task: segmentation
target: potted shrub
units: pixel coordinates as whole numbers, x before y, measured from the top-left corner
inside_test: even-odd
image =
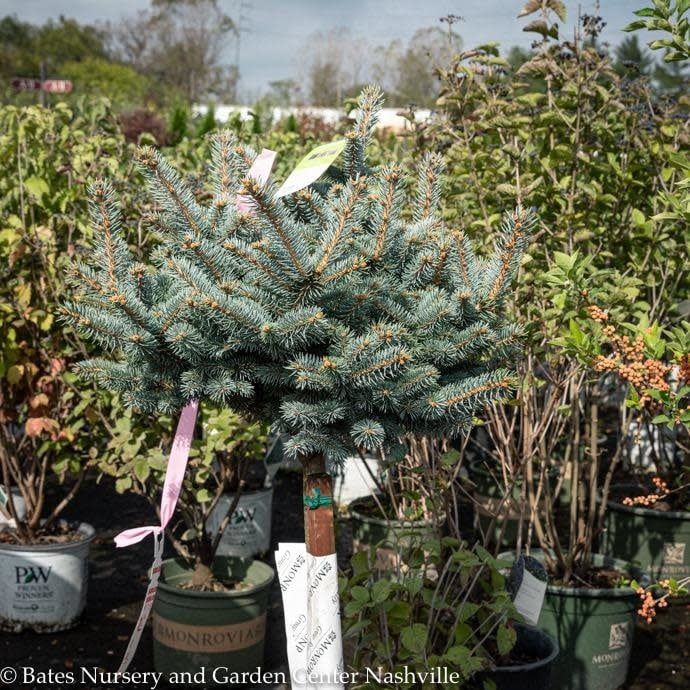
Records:
[[[537,207],[542,226],[524,267],[515,301],[518,312],[526,315],[529,343],[514,404],[489,408],[486,418],[495,473],[510,496],[520,495],[514,522],[525,525],[515,535],[519,551],[537,541],[553,578],[542,619],[559,638],[561,652],[555,684],[559,687],[615,687],[625,680],[631,644],[623,633],[632,630],[637,602],[633,588],[584,586],[604,557],[594,556],[604,525],[607,494],[615,473],[620,469],[635,412],[621,404],[619,386],[577,355],[575,342],[585,339],[581,324],[594,284],[599,292],[595,304],[605,305],[625,321],[649,306],[660,324],[687,294],[687,271],[683,270],[686,216],[669,190],[682,177],[687,125],[673,122],[683,104],[668,98],[658,109],[649,81],[619,77],[610,58],[596,46],[600,23],[596,17],[585,17],[573,40],[558,40],[558,26],[566,14],[561,3],[526,3],[521,15],[531,17],[528,29],[541,34],[532,54],[509,64],[490,45],[466,52],[438,72],[443,84],[440,104],[444,116],[425,132],[447,149],[455,213],[488,230],[501,205],[516,197]],[[674,232],[659,232],[657,222],[668,214],[678,223]],[[608,583],[629,577],[622,565]],[[650,251],[651,238],[663,244],[663,251]],[[496,164],[495,148],[504,154]]]
[[[55,108],[4,106],[0,111],[0,153],[6,173],[0,180],[3,226],[0,232],[0,263],[4,267],[0,295],[0,572],[3,584],[0,596],[0,627],[15,632],[26,628],[44,632],[69,628],[77,623],[86,601],[89,545],[95,533],[89,524],[63,521],[64,512],[83,483],[89,459],[102,450],[107,436],[100,431],[108,403],[106,394],[75,387],[75,375],[67,371],[68,363],[84,356],[83,344],[54,318],[55,307],[65,290],[64,273],[75,251],[89,241],[86,198],[76,192],[81,178],[103,170],[118,171],[126,147],[115,121],[103,103],[94,103],[89,113],[59,103]]]
[[[440,537],[446,520],[448,499],[460,464],[455,462],[459,457],[458,453],[441,451],[446,443],[423,437],[419,440],[409,436],[405,441],[405,454],[402,461],[381,457],[381,466],[383,470],[379,476],[371,478],[375,481],[374,489],[368,497],[362,497],[352,502],[348,507],[347,514],[352,531],[353,549],[375,552],[377,566],[384,570],[401,566],[400,559],[402,552],[414,545],[420,546],[426,540]]]
[[[272,495],[263,465],[268,441],[267,428],[259,422],[249,422],[232,410],[203,406],[201,413],[203,417],[203,437],[191,445],[189,465],[194,471],[195,501],[188,492],[180,501],[178,510],[187,542],[194,534],[194,552],[202,551],[202,530],[208,536],[215,554],[250,558],[268,551],[267,540],[270,544],[270,500]],[[145,497],[153,506],[157,505],[166,462],[165,451],[170,443],[170,418],[165,416],[157,419],[150,417],[145,425],[139,424],[129,408],[123,408],[117,401],[113,413],[116,419],[110,431],[111,438],[106,449],[94,463],[102,475],[114,477],[117,492],[129,491]],[[196,513],[197,501],[204,505],[203,516]],[[218,545],[212,546],[220,531],[221,535]]]
[[[249,423],[231,410],[203,405],[200,411],[202,435],[193,441],[188,467],[173,521],[166,527],[166,534],[177,556],[162,562],[162,577],[153,610],[154,666],[162,673],[199,670],[199,654],[214,668],[224,666],[236,673],[251,672],[262,664],[269,588],[274,578],[273,569],[246,553],[221,554],[219,547],[241,505],[241,498],[252,467],[264,458],[268,430],[260,423]],[[130,409],[117,409],[117,416],[108,450],[99,460],[98,468],[105,475],[115,477],[117,491],[130,491],[144,496],[158,509],[165,474],[167,447],[170,443],[169,418],[151,419],[148,425],[138,429]]]
[[[365,553],[353,556],[351,575],[342,578],[341,589],[344,606],[344,635],[346,640],[347,665],[356,675],[355,688],[458,687],[487,687],[487,681],[502,690],[550,688],[550,670],[557,653],[556,642],[541,630],[519,624],[500,569],[505,563],[494,558],[478,544],[472,550],[456,538],[429,538],[422,544],[403,546],[400,560],[410,564],[410,569],[395,567],[386,572],[370,568]]]
[[[246,175],[255,154],[221,131],[215,138],[213,158],[213,200],[203,207],[161,155],[148,147],[141,148],[137,158],[158,202],[155,223],[164,229],[161,245],[144,264],[134,260],[122,238],[121,220],[112,188],[100,181],[93,188],[94,219],[97,227],[94,260],[78,269],[76,298],[62,308],[64,318],[115,354],[113,359],[93,359],[80,364],[80,373],[120,392],[125,403],[146,411],[167,412],[181,408],[190,399],[201,398],[274,423],[286,435],[285,453],[303,466],[306,549],[313,557],[335,557],[331,478],[326,472],[325,455],[337,461],[356,450],[399,449],[404,435],[456,436],[470,426],[476,409],[505,394],[512,384],[512,375],[478,354],[484,350],[500,353],[515,341],[518,329],[501,324],[502,305],[529,237],[532,215],[520,209],[505,216],[493,255],[478,262],[464,233],[445,229],[437,216],[439,159],[430,155],[421,166],[415,197],[406,202],[399,166],[368,168],[364,155],[381,102],[378,89],[365,89],[353,131],[346,137],[341,168],[331,167],[324,181],[296,194],[280,194],[272,181],[264,186]],[[252,214],[237,212],[234,201],[239,193],[252,205]]]
[[[666,438],[652,432],[646,434],[647,439],[662,439],[661,443],[647,444],[650,467],[630,461],[622,478],[613,481],[608,495],[601,496],[606,508],[602,546],[607,554],[632,560],[655,579],[678,579],[690,575],[690,483],[688,463],[690,445],[688,438],[690,389],[689,380],[690,324],[685,322],[667,331],[643,318],[639,323],[619,325],[601,308],[592,306],[589,311],[592,319],[582,327],[590,330],[579,346],[579,354],[588,360],[595,370],[613,376],[625,390],[625,406],[637,413],[637,429],[649,430],[660,427],[669,432]]]
[[[12,397],[4,396],[2,412],[8,416],[16,414],[18,422],[0,422],[0,468],[2,472],[2,486],[0,490],[0,509],[5,519],[0,528],[0,571],[4,584],[0,598],[0,629],[13,632],[31,629],[37,632],[52,632],[68,629],[77,624],[85,606],[88,581],[88,558],[90,544],[95,535],[94,527],[84,522],[68,522],[60,517],[75,496],[84,479],[87,463],[82,449],[71,447],[67,439],[76,421],[72,415],[74,409],[57,372],[53,376],[42,374],[42,386],[50,390],[51,405],[47,393],[37,393],[29,386],[12,385]],[[47,482],[52,483],[56,477],[65,488],[63,495],[49,501]],[[21,419],[28,409],[41,411],[44,416]],[[38,396],[46,403],[32,405]],[[50,423],[50,430],[37,425]]]

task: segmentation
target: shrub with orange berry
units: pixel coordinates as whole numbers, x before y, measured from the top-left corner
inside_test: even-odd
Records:
[[[632,332],[623,334],[623,327],[614,325],[607,311],[594,304],[588,304],[586,308],[587,315],[594,325],[595,336],[589,340],[591,365],[597,373],[614,373],[629,386],[628,405],[653,414],[652,422],[658,424],[690,426],[690,324],[685,323],[667,332],[656,325],[642,322],[636,327],[625,325]]]
[[[678,581],[673,579],[664,579],[655,584],[645,587],[641,586],[633,580],[630,584],[635,590],[640,599],[640,605],[636,613],[649,625],[656,616],[659,609],[667,608],[670,598],[687,595],[689,590],[687,588],[690,583],[690,577],[686,577]]]

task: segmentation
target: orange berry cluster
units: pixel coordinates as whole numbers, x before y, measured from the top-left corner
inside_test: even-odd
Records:
[[[647,507],[655,504],[659,500],[665,498],[669,492],[668,487],[665,481],[659,477],[654,477],[652,481],[657,489],[657,492],[635,497],[627,497],[622,500],[622,503],[627,506],[635,506],[639,505]]]
[[[679,380],[682,381],[690,382],[690,354],[685,354],[680,357],[678,364],[679,364]]]
[[[608,313],[596,305],[591,304],[586,307],[586,309],[590,317],[595,321],[602,323],[606,322],[608,319]]]
[[[602,329],[604,336],[609,340],[612,350],[610,356],[598,355],[595,359],[593,365],[595,370],[601,372],[617,372],[620,377],[631,384],[638,391],[641,406],[650,406],[654,400],[643,391],[656,390],[662,392],[669,392],[670,386],[666,379],[671,371],[671,367],[659,360],[651,358],[645,356],[645,345],[643,337],[639,335],[632,339],[626,335],[619,335],[611,324],[607,324]],[[608,319],[608,314],[603,310],[595,305],[588,305],[587,310],[591,318],[599,323],[605,323]]]
[[[668,594],[666,594],[656,600],[652,592],[642,587],[638,587],[637,592],[641,600],[641,605],[636,613],[649,624],[650,624],[657,613],[656,608],[664,608],[668,606],[667,598]],[[668,581],[663,580],[659,583],[663,588],[668,588]]]

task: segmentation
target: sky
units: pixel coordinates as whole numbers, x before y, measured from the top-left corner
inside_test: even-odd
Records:
[[[438,19],[451,13],[463,17],[464,21],[455,25],[466,47],[494,40],[507,47],[514,45],[529,46],[534,35],[521,32],[526,21],[515,18],[526,0],[217,0],[223,10],[237,22],[241,13],[240,92],[256,94],[266,89],[270,81],[297,76],[300,72],[300,64],[309,36],[315,32],[346,26],[354,37],[360,37],[375,45],[386,45],[394,39],[408,40],[418,27],[441,26]],[[63,15],[85,23],[118,19],[149,6],[149,0],[0,0],[0,16],[13,13],[21,20],[37,23]],[[622,28],[633,19],[633,10],[649,4],[646,0],[600,0],[600,15],[608,22],[600,39],[616,46],[624,36]],[[580,6],[582,13],[595,13],[595,0],[566,0],[569,15],[565,31],[572,33],[573,22]],[[228,48],[228,62],[234,62],[235,45]]]

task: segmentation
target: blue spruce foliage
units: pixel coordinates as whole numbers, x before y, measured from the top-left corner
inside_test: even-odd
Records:
[[[454,436],[467,430],[479,408],[506,394],[514,381],[511,372],[499,366],[519,343],[519,327],[506,321],[504,304],[534,223],[531,212],[520,209],[505,215],[493,256],[480,262],[463,231],[444,227],[439,209],[442,159],[431,154],[422,161],[412,195],[407,193],[403,171],[396,165],[368,168],[364,154],[382,102],[380,91],[370,86],[361,96],[359,115],[348,137],[341,168],[332,167],[319,182],[293,195],[277,199],[273,181],[262,187],[247,174],[256,153],[225,132],[214,134],[212,170],[215,196],[203,207],[167,161],[154,148],[142,147],[137,157],[158,210],[152,220],[161,232],[162,242],[145,264],[137,262],[123,240],[122,222],[111,186],[100,180],[90,189],[96,238],[89,263],[76,263],[72,275],[76,295],[62,307],[63,318],[113,355],[80,363],[80,373],[121,394],[127,403],[143,411],[172,413],[192,398],[204,398],[271,421],[290,438],[285,450],[296,457],[325,452],[337,460],[357,449],[393,449],[405,433]],[[238,193],[252,201],[254,213],[238,212],[235,201]]]

